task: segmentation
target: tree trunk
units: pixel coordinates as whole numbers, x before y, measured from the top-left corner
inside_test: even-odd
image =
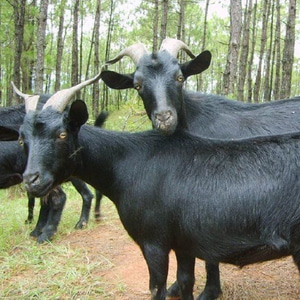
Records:
[[[274,99],[276,100],[280,98],[280,86],[281,78],[280,74],[281,66],[281,42],[280,44],[281,36],[281,32],[280,34],[281,28],[281,16],[280,11],[281,7],[280,4],[280,0],[276,0],[276,11],[277,15],[276,17],[275,38],[275,43],[274,47],[275,51],[275,59],[274,57],[275,63],[275,72],[274,93]]]
[[[167,25],[168,13],[168,0],[162,0],[162,9],[161,26],[161,30],[160,37],[161,41],[166,38]]]
[[[248,94],[247,98],[247,102],[250,103],[252,102],[252,67],[254,58],[254,54],[256,37],[256,26],[257,6],[257,0],[256,0],[254,5],[254,9],[252,23],[252,27],[251,44],[250,55],[248,63],[248,67],[247,78],[248,78],[247,83]]]
[[[265,65],[264,82],[264,94],[263,92],[264,97],[264,101],[271,101],[271,94],[272,78],[271,65],[273,42],[273,32],[274,12],[274,3],[270,3],[271,7],[272,7],[271,12],[270,35],[269,33],[269,37],[270,41],[265,61]]]
[[[243,36],[242,41],[242,47],[240,55],[239,69],[238,86],[238,99],[242,101],[244,101],[245,95],[244,89],[245,85],[247,70],[247,63],[249,51],[250,28],[250,24],[252,15],[252,0],[250,0],[247,4],[246,10],[244,16]]]
[[[240,45],[240,41],[242,25],[242,11],[241,0],[230,0],[230,37],[228,53],[226,67],[224,72],[223,81],[223,95],[227,95],[234,92],[234,83],[236,82],[237,64]]]
[[[97,0],[97,5],[95,18],[94,31],[94,73],[96,74],[100,72],[100,67],[99,50],[99,46],[100,26],[101,6],[101,0]],[[94,117],[95,118],[98,116],[99,112],[99,99],[100,97],[99,84],[97,83],[93,85],[93,96],[92,101]]]
[[[269,0],[264,0],[263,10],[262,29],[261,42],[259,54],[259,60],[257,73],[254,88],[254,102],[259,102],[260,93],[261,81],[262,65],[263,57],[265,52],[265,48],[267,39],[267,34],[268,22],[270,10],[270,5]]]
[[[14,1],[13,6],[14,14],[15,34],[14,32],[15,40],[15,48],[13,76],[13,80],[16,87],[21,88],[20,83],[21,85],[21,62],[23,43],[24,36],[25,14],[26,0],[22,0],[20,1]],[[12,105],[12,99],[11,95],[8,95],[7,104],[8,106]],[[18,96],[18,103],[21,103],[21,100]]]
[[[64,44],[63,34],[64,26],[64,22],[65,8],[66,0],[63,0],[60,5],[60,10],[59,25],[57,37],[57,47],[56,62],[55,75],[56,73],[55,86],[55,91],[57,91],[61,89],[61,73],[62,63],[62,59]]]
[[[290,0],[289,5],[288,20],[286,26],[286,34],[284,44],[282,64],[282,83],[280,96],[282,99],[290,97],[291,88],[292,72],[293,65],[294,59],[295,37],[295,30],[296,8],[296,0]]]
[[[155,52],[157,52],[158,48],[158,29],[159,15],[158,17],[159,11],[159,0],[154,0],[154,16],[153,33],[153,47],[152,51]]]
[[[79,0],[75,0],[73,12],[73,26],[72,45],[72,58],[71,77],[71,86],[78,84],[78,57],[78,22],[79,4]],[[76,98],[80,99],[80,92],[76,93]]]
[[[114,7],[115,5],[114,0],[111,0],[110,3],[110,8],[108,26],[107,32],[106,47],[105,56],[105,60],[106,62],[109,58],[110,54],[111,40],[113,29],[113,23]],[[103,97],[101,105],[101,110],[106,109],[108,106],[108,90],[107,85],[103,85]]]
[[[201,51],[204,51],[206,49],[206,45],[207,29],[207,20],[209,4],[210,0],[206,0],[205,11],[204,22],[203,27],[203,31],[202,42]],[[202,74],[201,72],[198,76],[197,85],[197,89],[198,91],[202,91],[203,89],[203,83]]]
[[[36,70],[35,87],[35,91],[38,95],[43,93],[43,87],[44,65],[44,61],[46,44],[46,40],[45,38],[46,34],[47,16],[48,4],[48,0],[41,0],[40,4],[39,19],[37,38],[37,51]]]

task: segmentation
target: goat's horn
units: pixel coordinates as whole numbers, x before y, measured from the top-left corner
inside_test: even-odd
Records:
[[[160,51],[166,50],[167,51],[172,55],[175,57],[177,57],[178,53],[180,50],[184,50],[191,58],[195,58],[194,54],[191,51],[187,45],[183,42],[179,40],[171,38],[167,38],[163,40],[160,49]]]
[[[60,112],[63,112],[66,107],[69,103],[74,95],[83,88],[97,81],[101,78],[102,66],[101,71],[101,72],[94,77],[76,85],[70,88],[58,91],[50,97],[46,103],[44,105],[42,109],[44,109],[50,106]]]
[[[140,59],[144,54],[148,53],[148,51],[143,43],[137,43],[128,47],[123,50],[114,58],[108,61],[106,61],[106,64],[113,64],[120,60],[121,58],[125,56],[129,56],[133,61],[135,64],[136,65],[137,65]]]
[[[25,103],[25,109],[26,113],[30,111],[30,110],[35,111],[36,109],[37,104],[40,96],[38,95],[31,95],[22,93],[15,85],[12,81],[11,83],[13,88],[13,90],[15,93],[16,94],[24,99]]]

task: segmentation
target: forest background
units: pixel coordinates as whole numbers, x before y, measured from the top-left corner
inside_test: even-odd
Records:
[[[130,0],[92,0],[88,1],[78,0],[1,0],[0,5],[0,101],[2,106],[8,106],[22,101],[13,96],[11,81],[25,93],[51,93],[78,83],[97,74],[105,61],[114,57],[124,48],[136,42],[143,42],[150,51],[157,51],[164,37],[176,38],[185,42],[196,56],[204,50],[210,50],[212,54],[212,64],[203,74],[191,77],[187,82],[187,88],[207,93],[220,94],[247,102],[262,102],[286,98],[300,94],[300,19],[296,6],[300,0],[232,0],[228,1],[212,0]],[[124,103],[137,100],[137,96],[135,90],[117,91],[110,90],[101,82],[83,90],[80,98],[85,100],[95,117],[101,109],[116,110]],[[124,73],[132,73],[135,67],[130,59],[127,58],[109,68]],[[179,60],[184,61],[190,59],[181,53]]]

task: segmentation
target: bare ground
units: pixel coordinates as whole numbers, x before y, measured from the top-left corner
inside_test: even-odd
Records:
[[[96,280],[100,280],[104,282],[107,290],[105,298],[123,300],[150,299],[150,294],[148,290],[148,270],[144,259],[138,246],[129,237],[118,219],[115,219],[111,222],[101,222],[96,228],[79,231],[74,231],[70,234],[62,238],[58,243],[65,244],[74,249],[79,248],[84,248],[87,254],[87,258],[92,262],[98,262],[100,257],[105,262],[97,271],[93,271],[92,277]],[[228,299],[232,300],[236,299],[253,299],[267,300],[274,299],[289,300],[300,299],[300,288],[298,271],[291,258],[289,258],[248,266],[242,269],[229,265],[221,264],[221,278],[223,294],[219,299]],[[196,297],[202,290],[205,282],[205,273],[203,261],[197,260],[196,267],[196,279],[194,296]],[[175,280],[176,268],[176,264],[174,253],[170,253],[170,262],[168,284],[169,285]]]

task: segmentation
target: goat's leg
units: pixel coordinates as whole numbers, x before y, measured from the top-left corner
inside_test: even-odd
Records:
[[[33,220],[34,209],[35,203],[35,197],[34,197],[27,193],[28,201],[28,216],[26,220],[25,219],[25,224],[31,224]]]
[[[169,262],[168,251],[166,251],[159,246],[151,244],[147,244],[142,247],[143,254],[147,263],[148,268],[150,277],[149,286],[151,293],[151,300],[164,300],[166,297],[166,284],[168,272],[168,264]]]
[[[213,300],[218,298],[222,292],[221,288],[220,279],[219,265],[217,262],[216,264],[210,263],[206,263],[205,268],[206,266],[206,272],[207,274],[206,279],[206,283],[205,287],[203,291],[197,299],[198,300]]]
[[[189,256],[188,256],[177,251],[175,251],[177,262],[177,280],[180,292],[180,298],[182,299],[189,300],[193,300],[193,290],[195,279],[194,275],[195,263],[195,257]]]
[[[206,272],[207,272],[205,289],[203,291],[197,299],[198,300],[210,300],[217,299],[220,294],[222,293],[220,281],[219,266],[219,264],[206,263]],[[180,289],[177,281],[175,281],[168,290],[167,295],[171,298],[180,298]]]
[[[85,227],[87,225],[89,218],[93,195],[87,186],[84,182],[80,180],[75,178],[71,178],[71,181],[73,185],[78,192],[81,196],[83,201],[82,204],[82,208],[80,218],[76,225],[75,226],[76,229],[81,229]]]
[[[40,210],[38,220],[36,225],[34,229],[30,234],[30,236],[37,237],[41,234],[43,228],[46,224],[47,222],[50,209],[50,205],[48,202],[46,197],[44,198],[40,198]]]
[[[38,237],[37,239],[38,243],[42,243],[46,241],[50,241],[54,234],[56,233],[58,225],[60,221],[62,213],[66,200],[66,195],[63,191],[59,185],[58,187],[57,187],[49,193],[48,198],[47,200],[50,206],[49,214],[48,215],[47,222],[43,228],[41,233]]]
[[[96,221],[100,221],[101,212],[100,211],[100,207],[101,203],[102,195],[98,190],[95,190],[96,199],[95,206],[95,212],[94,210],[95,215],[95,219]]]

